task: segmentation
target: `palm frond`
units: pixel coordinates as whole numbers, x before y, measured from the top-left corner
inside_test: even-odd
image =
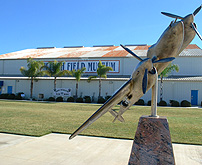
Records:
[[[28,77],[33,77],[33,78],[38,76],[42,74],[43,73],[39,73],[41,72],[41,68],[43,67],[44,63],[41,61],[36,61],[31,58],[28,58],[27,61],[28,64],[27,65],[28,69],[27,70],[23,67],[20,68],[21,73],[25,76]]]
[[[66,70],[65,70],[58,72],[58,73],[56,77],[59,77],[64,76],[68,74],[68,71]]]
[[[75,69],[71,71],[71,75],[76,78],[77,82],[81,80],[80,79],[83,73],[84,74],[86,69],[84,66],[83,68],[75,70]]]
[[[179,66],[175,64],[170,63],[161,73],[160,76],[163,77],[168,77],[169,74],[173,71],[174,71],[178,72],[179,70]]]
[[[93,79],[97,78],[97,76],[89,76],[87,82],[89,82]]]
[[[106,67],[108,66],[103,65],[101,61],[99,61],[97,72],[98,76],[100,77],[104,77],[105,79],[107,72],[112,71],[114,70],[110,67]]]

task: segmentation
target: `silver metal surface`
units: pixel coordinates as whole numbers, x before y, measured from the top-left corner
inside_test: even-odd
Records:
[[[158,87],[158,75],[156,71],[156,79],[155,83],[152,88],[152,92],[151,107],[151,117],[158,117],[157,112],[157,101]]]

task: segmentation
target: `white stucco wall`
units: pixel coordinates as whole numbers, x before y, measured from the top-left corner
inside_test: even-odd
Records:
[[[172,75],[187,76],[202,76],[202,57],[177,57],[173,62],[173,64],[177,64],[179,67],[179,72],[172,72]]]
[[[191,102],[191,90],[198,90],[198,105],[200,105],[202,100],[202,82],[186,81],[167,81],[166,79],[163,83],[163,98],[168,104],[170,100],[176,100],[180,102],[183,100],[187,100]],[[4,81],[4,85],[2,88],[2,93],[7,93],[7,90],[8,86],[12,86],[13,90],[12,91],[13,93],[24,92],[26,96],[26,98],[29,98],[30,94],[30,81],[29,79],[21,78],[14,78],[10,79],[8,78],[4,79],[0,78],[0,81]],[[53,78],[48,77],[46,78],[39,79],[35,81],[34,80],[33,97],[37,99],[39,94],[44,94],[44,98],[46,99],[53,95]],[[79,96],[94,96],[96,99],[98,96],[99,88],[98,80],[93,80],[89,83],[88,84],[87,79],[82,79],[79,83],[78,97]],[[104,97],[107,95],[111,95],[124,84],[127,80],[128,79],[106,79],[102,81],[102,96]],[[72,96],[75,95],[75,83],[76,83],[75,79],[71,78],[67,80],[66,78],[58,78],[57,83],[57,88],[71,88],[72,90]],[[151,101],[151,88],[142,98],[145,102],[146,104],[150,99]],[[159,87],[158,98],[158,103],[160,100],[160,82],[159,80],[158,89]]]

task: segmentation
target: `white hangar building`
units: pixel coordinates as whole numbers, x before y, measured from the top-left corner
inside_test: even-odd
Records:
[[[61,69],[65,70],[69,70],[86,67],[86,71],[79,84],[78,96],[92,96],[96,99],[98,96],[98,79],[94,80],[89,83],[87,81],[88,76],[96,75],[97,66],[100,59],[106,66],[110,66],[114,69],[107,74],[108,78],[102,80],[102,96],[112,95],[130,76],[137,65],[139,61],[124,50],[119,46],[107,45],[109,46],[104,46],[82,47],[82,46],[58,48],[53,47],[47,48],[28,49],[11,53],[0,55],[0,93],[15,93],[21,92],[25,93],[26,98],[29,98],[30,94],[30,81],[28,77],[23,77],[19,69],[22,66],[27,67],[27,58],[31,57],[35,60],[43,61],[46,65],[50,61],[64,61],[63,65]],[[164,78],[163,99],[169,104],[169,100],[176,100],[180,102],[183,100],[188,100],[194,105],[200,105],[202,100],[202,50],[196,44],[190,44],[172,63],[179,65],[179,72],[172,72],[169,78]],[[34,81],[33,98],[39,99],[40,94],[43,94],[45,99],[53,95],[53,77],[39,77]],[[71,89],[71,96],[75,95],[75,78],[71,77],[57,77],[57,88],[66,88]],[[142,58],[146,58],[147,49],[151,46],[145,45],[125,45]],[[142,98],[146,102],[151,99],[151,90]]]

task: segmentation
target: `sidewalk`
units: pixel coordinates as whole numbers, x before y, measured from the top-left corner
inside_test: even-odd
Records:
[[[33,137],[16,135],[0,133],[0,164],[3,165],[47,165],[45,164],[69,165],[67,164],[76,165],[127,165],[129,158],[133,141],[131,140],[116,139],[93,137],[82,136],[78,136],[70,141],[69,139],[69,135],[65,134],[58,134],[54,133],[41,137]],[[198,165],[202,164],[202,146],[193,145],[173,144],[175,159],[177,165],[189,165],[191,164]]]

